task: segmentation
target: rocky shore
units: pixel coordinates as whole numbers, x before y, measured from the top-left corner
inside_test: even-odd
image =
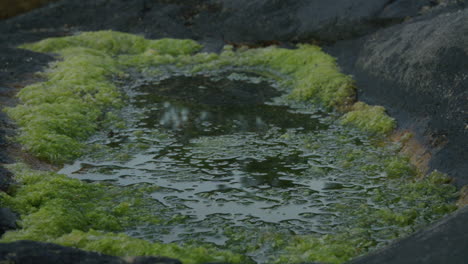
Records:
[[[62,0],[39,9],[0,22],[0,104],[4,106],[13,105],[15,92],[34,80],[33,73],[44,68],[53,57],[15,48],[19,44],[49,37],[70,35],[77,32],[109,29],[143,35],[149,38],[169,37],[194,39],[204,44],[207,51],[219,51],[224,44],[258,46],[274,44],[286,46],[301,42],[317,43],[336,58],[344,72],[353,75],[357,83],[359,100],[372,104],[382,105],[398,122],[398,130],[411,132],[420,144],[415,161],[428,170],[436,169],[453,177],[453,183],[460,188],[468,184],[468,11],[466,0],[338,0],[333,4],[317,0],[136,0],[131,2],[122,0]],[[381,250],[355,260],[349,263],[463,263],[468,257],[468,228],[464,224],[468,219],[468,210],[465,208],[424,230],[418,232]],[[176,260],[161,258],[139,258],[127,260],[49,244],[24,241],[0,245],[0,261],[10,261],[14,263],[31,263],[41,258],[48,263],[86,263],[180,263]],[[15,134],[15,126],[0,112],[0,164],[10,164],[20,152],[18,146],[7,139]],[[0,209],[0,233],[14,226],[14,213],[6,209]],[[7,190],[13,183],[9,171],[0,166],[0,189]]]

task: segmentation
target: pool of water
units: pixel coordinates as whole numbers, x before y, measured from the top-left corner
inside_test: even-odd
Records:
[[[61,171],[71,177],[87,181],[105,181],[123,186],[143,184],[159,186],[149,197],[158,202],[154,212],[166,220],[161,224],[151,224],[135,227],[126,231],[133,236],[167,243],[190,241],[209,243],[228,248],[234,244],[254,244],[262,234],[332,234],[341,226],[349,224],[349,217],[336,208],[341,206],[350,211],[362,204],[377,207],[369,197],[379,187],[386,176],[377,163],[385,151],[374,148],[369,139],[353,130],[348,130],[335,124],[320,110],[302,105],[288,106],[275,84],[261,77],[242,72],[226,72],[222,73],[190,76],[184,75],[126,83],[125,88],[129,104],[122,112],[128,127],[104,131],[90,140],[90,144],[104,145],[105,152],[92,153],[64,167]],[[258,263],[266,261],[264,257],[274,255],[266,244],[248,252]],[[367,153],[360,159],[350,163],[349,153]],[[242,233],[251,241],[238,242],[235,234]],[[376,169],[362,170],[363,165],[375,165]]]

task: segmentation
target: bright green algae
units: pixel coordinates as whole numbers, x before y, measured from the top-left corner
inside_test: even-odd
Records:
[[[149,75],[170,73],[182,68],[187,73],[195,74],[227,68],[242,68],[276,80],[284,87],[289,87],[288,93],[291,99],[317,103],[330,109],[352,110],[342,117],[341,121],[371,133],[388,134],[395,126],[395,121],[384,113],[383,108],[358,103],[352,106],[355,90],[351,77],[340,73],[335,60],[313,45],[299,45],[294,51],[272,47],[256,49],[239,49],[235,51],[228,45],[221,54],[207,53],[196,53],[202,47],[192,40],[147,40],[139,36],[109,31],[81,33],[71,37],[48,39],[22,47],[39,52],[51,52],[59,54],[62,60],[53,63],[48,71],[43,75],[46,81],[26,87],[19,93],[21,104],[6,111],[17,121],[21,129],[19,140],[27,149],[39,157],[57,163],[69,161],[89,151],[83,142],[100,128],[113,121],[111,110],[122,108],[123,96],[111,79],[124,77],[126,68],[134,68]],[[17,169],[16,176],[24,184],[10,196],[3,195],[2,203],[15,209],[22,214],[23,229],[7,233],[2,241],[28,239],[53,242],[120,256],[129,255],[165,255],[182,259],[186,264],[213,261],[242,262],[242,258],[237,255],[202,247],[182,247],[172,244],[152,243],[107,231],[124,231],[126,227],[147,221],[162,221],[135,208],[149,203],[142,193],[137,202],[130,200],[114,201],[113,187],[85,183],[52,173],[34,172],[24,169]],[[316,235],[287,237],[272,235],[275,247],[283,253],[279,263],[296,263],[304,261],[321,261],[333,263],[340,263],[362,253],[375,246],[375,241],[368,239],[369,227],[397,226],[402,227],[399,232],[383,235],[384,239],[401,236],[410,232],[425,222],[420,218],[436,219],[455,208],[446,202],[454,197],[453,187],[431,177],[423,180],[411,180],[415,172],[405,159],[395,158],[385,159],[385,173],[391,178],[408,183],[394,193],[384,192],[373,196],[374,201],[392,201],[388,208],[375,211],[365,206],[356,211],[352,230],[341,230],[337,234],[321,236]],[[356,166],[365,171],[377,170],[377,166],[368,163],[359,157],[367,153],[358,150],[342,154],[343,166]],[[337,208],[350,215],[351,208]],[[143,219],[134,219],[131,215],[144,215]],[[235,235],[242,239],[242,231]],[[400,202],[404,204],[403,209],[398,208]],[[410,210],[409,205],[418,209]]]
[[[360,129],[366,131],[372,132],[376,134],[388,134],[396,128],[396,124],[394,119],[390,117],[385,114],[385,109],[380,106],[370,106],[362,102],[357,102],[352,106],[352,110],[344,115],[342,118],[342,122],[345,124],[350,124],[354,125]]]
[[[155,187],[123,188],[100,184],[90,184],[51,172],[32,170],[24,165],[16,165],[11,167],[20,186],[9,195],[1,193],[0,204],[11,208],[22,215],[20,223],[22,229],[15,231],[9,231],[2,237],[1,242],[8,242],[18,240],[30,240],[50,242],[104,253],[119,256],[156,255],[169,256],[181,259],[185,263],[200,263],[216,261],[236,263],[243,263],[243,257],[224,251],[217,250],[206,247],[188,246],[184,247],[174,244],[151,243],[147,241],[130,237],[123,234],[111,233],[125,230],[127,228],[144,223],[157,223],[161,221],[156,215],[154,202],[145,195]]]

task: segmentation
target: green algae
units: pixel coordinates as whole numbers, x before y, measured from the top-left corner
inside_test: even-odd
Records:
[[[321,236],[311,235],[307,236],[296,236],[288,241],[283,253],[276,263],[301,263],[309,261],[317,261],[325,263],[342,263],[367,252],[379,246],[379,241],[401,238],[423,227],[428,223],[434,221],[455,210],[456,206],[452,202],[457,196],[456,188],[446,182],[442,183],[439,179],[447,179],[447,176],[434,171],[427,178],[416,180],[410,180],[406,182],[399,188],[378,191],[370,198],[373,203],[384,203],[386,207],[376,210],[371,206],[362,204],[358,207],[342,206],[339,211],[343,212],[348,211],[354,224],[338,227],[338,232],[334,234]],[[377,239],[371,237],[370,232],[378,233]],[[402,183],[397,181],[394,186]],[[399,228],[388,228],[397,226]]]
[[[355,92],[354,83],[351,77],[341,73],[334,58],[322,52],[320,48],[316,46],[303,44],[298,46],[296,50],[292,50],[273,48],[268,48],[244,52],[249,56],[258,57],[253,59],[254,62],[273,69],[291,77],[287,84],[292,86],[291,98],[302,100],[310,100],[314,102],[319,102],[328,107],[340,107],[344,106],[352,101]]]
[[[377,134],[382,134],[387,135],[391,132],[396,128],[396,121],[392,118],[385,114],[385,109],[381,106],[371,106],[366,104],[362,102],[356,102],[352,107],[351,111],[345,114],[342,118],[342,123],[346,124],[350,124],[355,126],[362,130]]]
[[[29,239],[34,240],[48,239],[63,234],[68,233],[75,229],[85,230],[90,229],[95,229],[113,231],[122,231],[127,227],[143,221],[158,222],[159,218],[143,212],[148,205],[144,203],[144,189],[134,193],[130,190],[125,190],[101,184],[90,184],[52,172],[36,171],[19,164],[9,168],[16,174],[15,179],[20,185],[12,190],[10,195],[2,193],[2,204],[11,208],[22,215],[21,224],[23,229],[5,234],[3,240]]]
[[[86,232],[76,230],[55,240],[54,242],[62,245],[80,248],[86,250],[97,251],[106,254],[118,256],[168,256],[179,259],[184,263],[190,264],[195,263],[221,262],[226,263],[247,263],[248,261],[243,257],[239,255],[233,254],[227,251],[221,251],[207,247],[199,247],[191,246],[182,247],[175,244],[167,244],[153,243],[140,239],[133,238],[123,234],[105,233],[93,230]]]
[[[145,52],[149,49],[161,54],[166,54],[174,56],[186,54],[191,54],[201,49],[203,47],[196,42],[191,40],[177,40],[171,39],[149,40],[143,37],[126,33],[111,31],[98,31],[96,32],[84,32],[78,35],[67,37],[49,38],[35,43],[22,45],[21,48],[29,49],[38,52],[48,53],[52,52],[55,53],[68,48],[75,47],[83,47],[104,52],[109,55],[132,54],[137,54]]]
[[[154,255],[169,256],[180,259],[187,263],[203,263],[217,261],[235,263],[245,263],[244,258],[239,255],[206,247],[196,246],[187,246],[183,247],[173,244],[152,243],[141,239],[132,238],[127,235],[112,233],[122,231],[126,228],[144,223],[158,223],[162,220],[155,216],[152,201],[144,194],[155,188],[153,187],[134,189],[126,189],[100,184],[90,184],[52,172],[37,171],[29,169],[26,165],[17,164],[9,168],[15,173],[15,178],[20,186],[15,188],[10,196],[1,192],[0,204],[11,208],[22,215],[19,223],[22,229],[6,232],[0,241],[2,243],[20,240],[29,240],[49,242],[95,251],[118,256]]]

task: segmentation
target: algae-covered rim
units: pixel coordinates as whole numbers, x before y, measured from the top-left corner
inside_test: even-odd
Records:
[[[119,121],[112,110],[119,109],[123,106],[123,95],[112,79],[126,76],[126,69],[133,68],[146,72],[162,66],[168,69],[181,69],[192,74],[228,67],[248,68],[256,73],[273,79],[285,87],[290,99],[316,104],[341,113],[340,123],[356,127],[362,131],[377,136],[388,135],[396,126],[395,120],[385,114],[385,108],[354,101],[356,91],[352,78],[340,72],[334,58],[326,54],[316,45],[302,44],[291,50],[274,47],[235,50],[227,45],[220,54],[199,52],[203,46],[192,40],[165,39],[150,40],[134,35],[112,31],[83,32],[74,36],[47,39],[20,47],[34,51],[57,54],[59,59],[51,64],[48,70],[42,73],[46,81],[27,86],[18,93],[20,104],[5,111],[16,121],[20,128],[18,140],[29,152],[46,161],[59,164],[72,160],[86,153],[86,139],[108,123]],[[122,201],[111,212],[100,209],[107,206],[112,207],[113,194],[106,194],[109,186],[88,184],[50,172],[39,172],[17,165],[12,168],[22,187],[10,194],[2,194],[3,202],[23,214],[23,229],[7,233],[2,240],[32,239],[58,243],[90,250],[98,249],[104,253],[116,255],[165,255],[180,258],[187,263],[199,263],[219,260],[236,263],[245,262],[245,257],[225,251],[202,247],[183,248],[174,244],[167,245],[147,242],[120,234],[108,233],[91,229],[97,227],[107,231],[119,231],[119,224],[130,213],[135,213],[127,201]],[[298,239],[291,242],[292,251],[305,258],[296,261],[315,260],[339,263],[361,253],[359,249],[373,247],[365,240],[352,238],[363,231],[359,229],[339,236],[326,236],[316,239]],[[427,210],[439,217],[455,208],[446,202],[453,198],[454,188],[446,184],[445,175],[435,174],[421,181],[409,179],[404,188],[408,201],[418,201],[421,189],[431,189],[434,195],[423,196],[435,203]],[[397,214],[390,209],[377,212],[376,216],[396,225],[412,221],[418,212],[413,210]],[[409,167],[396,159],[389,161],[389,169],[398,175]],[[64,215],[69,223],[75,217],[84,221],[64,225],[59,215]],[[95,225],[88,223],[93,218],[110,220]],[[95,205],[90,204],[90,195],[105,201],[101,205],[97,200]],[[74,211],[73,198],[80,206],[83,216]],[[42,219],[51,219],[58,227],[53,229]],[[147,203],[142,194],[141,204]],[[159,74],[157,69],[149,74]],[[52,233],[42,233],[41,228]]]

